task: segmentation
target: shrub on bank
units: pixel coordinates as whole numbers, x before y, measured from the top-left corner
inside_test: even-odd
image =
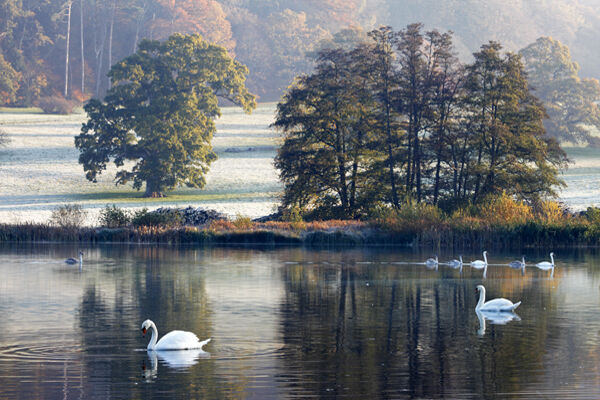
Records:
[[[80,204],[67,204],[59,206],[53,210],[49,221],[51,225],[57,226],[61,228],[72,229],[80,228],[84,224],[87,213]]]
[[[505,193],[497,197],[488,198],[476,207],[476,215],[490,226],[512,226],[521,225],[533,220],[534,216],[532,208],[522,201],[517,201]]]
[[[150,226],[159,227],[157,226],[166,227],[172,227],[170,228],[181,226],[183,221],[183,217],[178,209],[174,209],[161,213],[151,212],[146,208],[135,212],[131,221],[134,227]]]
[[[115,206],[107,206],[101,212],[101,228],[82,228],[85,211],[78,205],[59,206],[54,212],[49,224],[0,225],[0,241],[30,242],[35,241],[73,241],[86,243],[105,242],[161,243],[176,244],[180,243],[199,244],[219,243],[337,245],[418,245],[481,249],[519,248],[525,246],[563,247],[589,245],[600,246],[600,208],[590,208],[584,213],[575,214],[567,212],[557,203],[538,204],[534,207],[505,197],[474,206],[466,205],[449,215],[436,206],[406,202],[400,210],[381,206],[370,221],[348,220],[305,221],[301,220],[256,222],[240,215],[232,221],[221,219],[213,220],[200,226],[184,225],[182,209],[166,209],[150,212],[146,209],[136,212],[129,223],[130,214]]]
[[[234,220],[233,221],[233,225],[236,229],[243,230],[248,230],[252,229],[253,225],[251,218],[238,214]]]
[[[108,205],[100,211],[99,222],[101,226],[109,228],[117,228],[126,226],[130,223],[132,218],[130,212],[121,208],[120,208],[113,204],[112,207]]]
[[[421,233],[429,231],[438,231],[446,228],[445,215],[437,206],[423,203],[416,203],[407,202],[398,209],[391,207],[381,207],[374,211],[374,224],[378,227],[385,230],[393,232],[402,232],[412,234]]]

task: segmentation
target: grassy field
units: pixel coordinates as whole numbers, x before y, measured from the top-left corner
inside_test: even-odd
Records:
[[[235,108],[223,108],[223,115],[217,122],[217,133],[212,144],[220,157],[212,166],[207,178],[208,184],[204,189],[178,189],[162,199],[144,199],[141,192],[133,190],[131,186],[114,186],[113,179],[116,169],[112,165],[100,178],[98,183],[94,184],[86,180],[81,166],[77,161],[79,153],[74,147],[73,140],[85,118],[84,113],[65,116],[39,114],[34,110],[0,110],[0,126],[11,140],[8,146],[0,149],[0,223],[45,222],[55,207],[67,203],[77,203],[83,205],[88,212],[87,224],[95,224],[100,209],[109,203],[129,209],[154,208],[162,206],[200,206],[217,210],[233,216],[238,214],[254,217],[270,214],[275,208],[281,187],[272,163],[278,143],[276,133],[268,128],[273,118],[275,104],[262,104],[250,116]]]
[[[254,217],[270,214],[276,208],[277,198],[282,188],[272,163],[278,144],[277,133],[267,127],[274,120],[275,104],[262,104],[250,115],[246,115],[238,108],[223,108],[223,116],[217,122],[217,133],[212,143],[220,158],[212,166],[207,178],[209,184],[203,189],[178,189],[162,199],[145,199],[130,186],[114,186],[114,166],[109,167],[96,184],[86,181],[81,165],[77,161],[79,153],[74,147],[73,137],[78,134],[85,115],[80,113],[66,116],[42,114],[39,109],[16,109],[0,108],[0,126],[8,135],[11,141],[7,147],[0,149],[0,223],[46,222],[55,207],[67,203],[79,203],[88,210],[87,224],[94,225],[100,209],[109,204],[130,209],[155,208],[162,206],[183,207],[190,205],[215,209],[232,216],[239,215]],[[582,210],[591,205],[600,206],[600,152],[596,149],[568,149],[569,158],[575,162],[562,174],[568,186],[561,194],[561,200],[574,210]]]

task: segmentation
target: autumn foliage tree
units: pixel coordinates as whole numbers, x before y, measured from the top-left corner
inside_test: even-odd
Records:
[[[141,42],[137,52],[114,65],[109,74],[114,86],[109,91],[104,101],[92,100],[84,107],[89,119],[83,126],[80,135],[75,138],[75,144],[81,153],[79,159],[89,180],[94,181],[111,160],[120,169],[115,176],[116,184],[124,184],[132,180],[134,188],[140,189],[145,182],[145,196],[162,196],[164,192],[182,184],[191,187],[203,187],[210,164],[217,158],[211,147],[211,140],[215,130],[214,118],[220,115],[219,98],[226,99],[249,112],[256,106],[255,99],[244,86],[248,69],[230,57],[224,48],[207,42],[198,35],[186,35],[175,34],[163,42],[146,40]]]

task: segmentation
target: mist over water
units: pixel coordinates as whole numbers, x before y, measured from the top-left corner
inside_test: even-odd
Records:
[[[559,200],[565,203],[571,209],[575,211],[581,211],[591,206],[600,206],[600,150],[592,148],[567,149],[568,158],[573,162],[566,171],[562,171],[562,178],[568,186],[562,190],[559,196]]]

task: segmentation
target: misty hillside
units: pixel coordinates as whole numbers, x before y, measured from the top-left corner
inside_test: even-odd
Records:
[[[225,47],[250,68],[248,87],[263,100],[277,100],[296,75],[311,70],[312,65],[306,54],[344,28],[351,27],[368,31],[382,25],[392,25],[397,31],[412,22],[423,22],[426,29],[451,30],[455,35],[454,42],[461,57],[467,61],[471,53],[490,40],[497,40],[508,50],[518,51],[541,36],[551,36],[570,47],[573,59],[581,65],[581,77],[600,77],[600,0],[352,0],[68,0],[5,0],[0,8],[0,73],[0,104],[31,105],[40,97],[49,96],[83,99],[90,97],[102,97],[110,84],[106,75],[110,65],[131,54],[142,38],[163,39],[176,32],[199,33],[209,40]],[[69,38],[69,58],[64,57]]]
[[[598,41],[600,37],[600,0],[488,0],[484,2],[477,0],[450,0],[446,1],[426,0],[409,0],[397,1],[389,0],[384,2],[387,9],[379,14],[378,23],[389,24],[399,28],[414,21],[422,21],[427,27],[453,31],[455,35],[455,45],[465,54],[476,50],[484,41],[495,40],[503,44],[505,48],[515,51],[534,41],[541,36],[551,36],[570,47],[573,59],[580,63],[582,76],[600,77],[600,45]]]

